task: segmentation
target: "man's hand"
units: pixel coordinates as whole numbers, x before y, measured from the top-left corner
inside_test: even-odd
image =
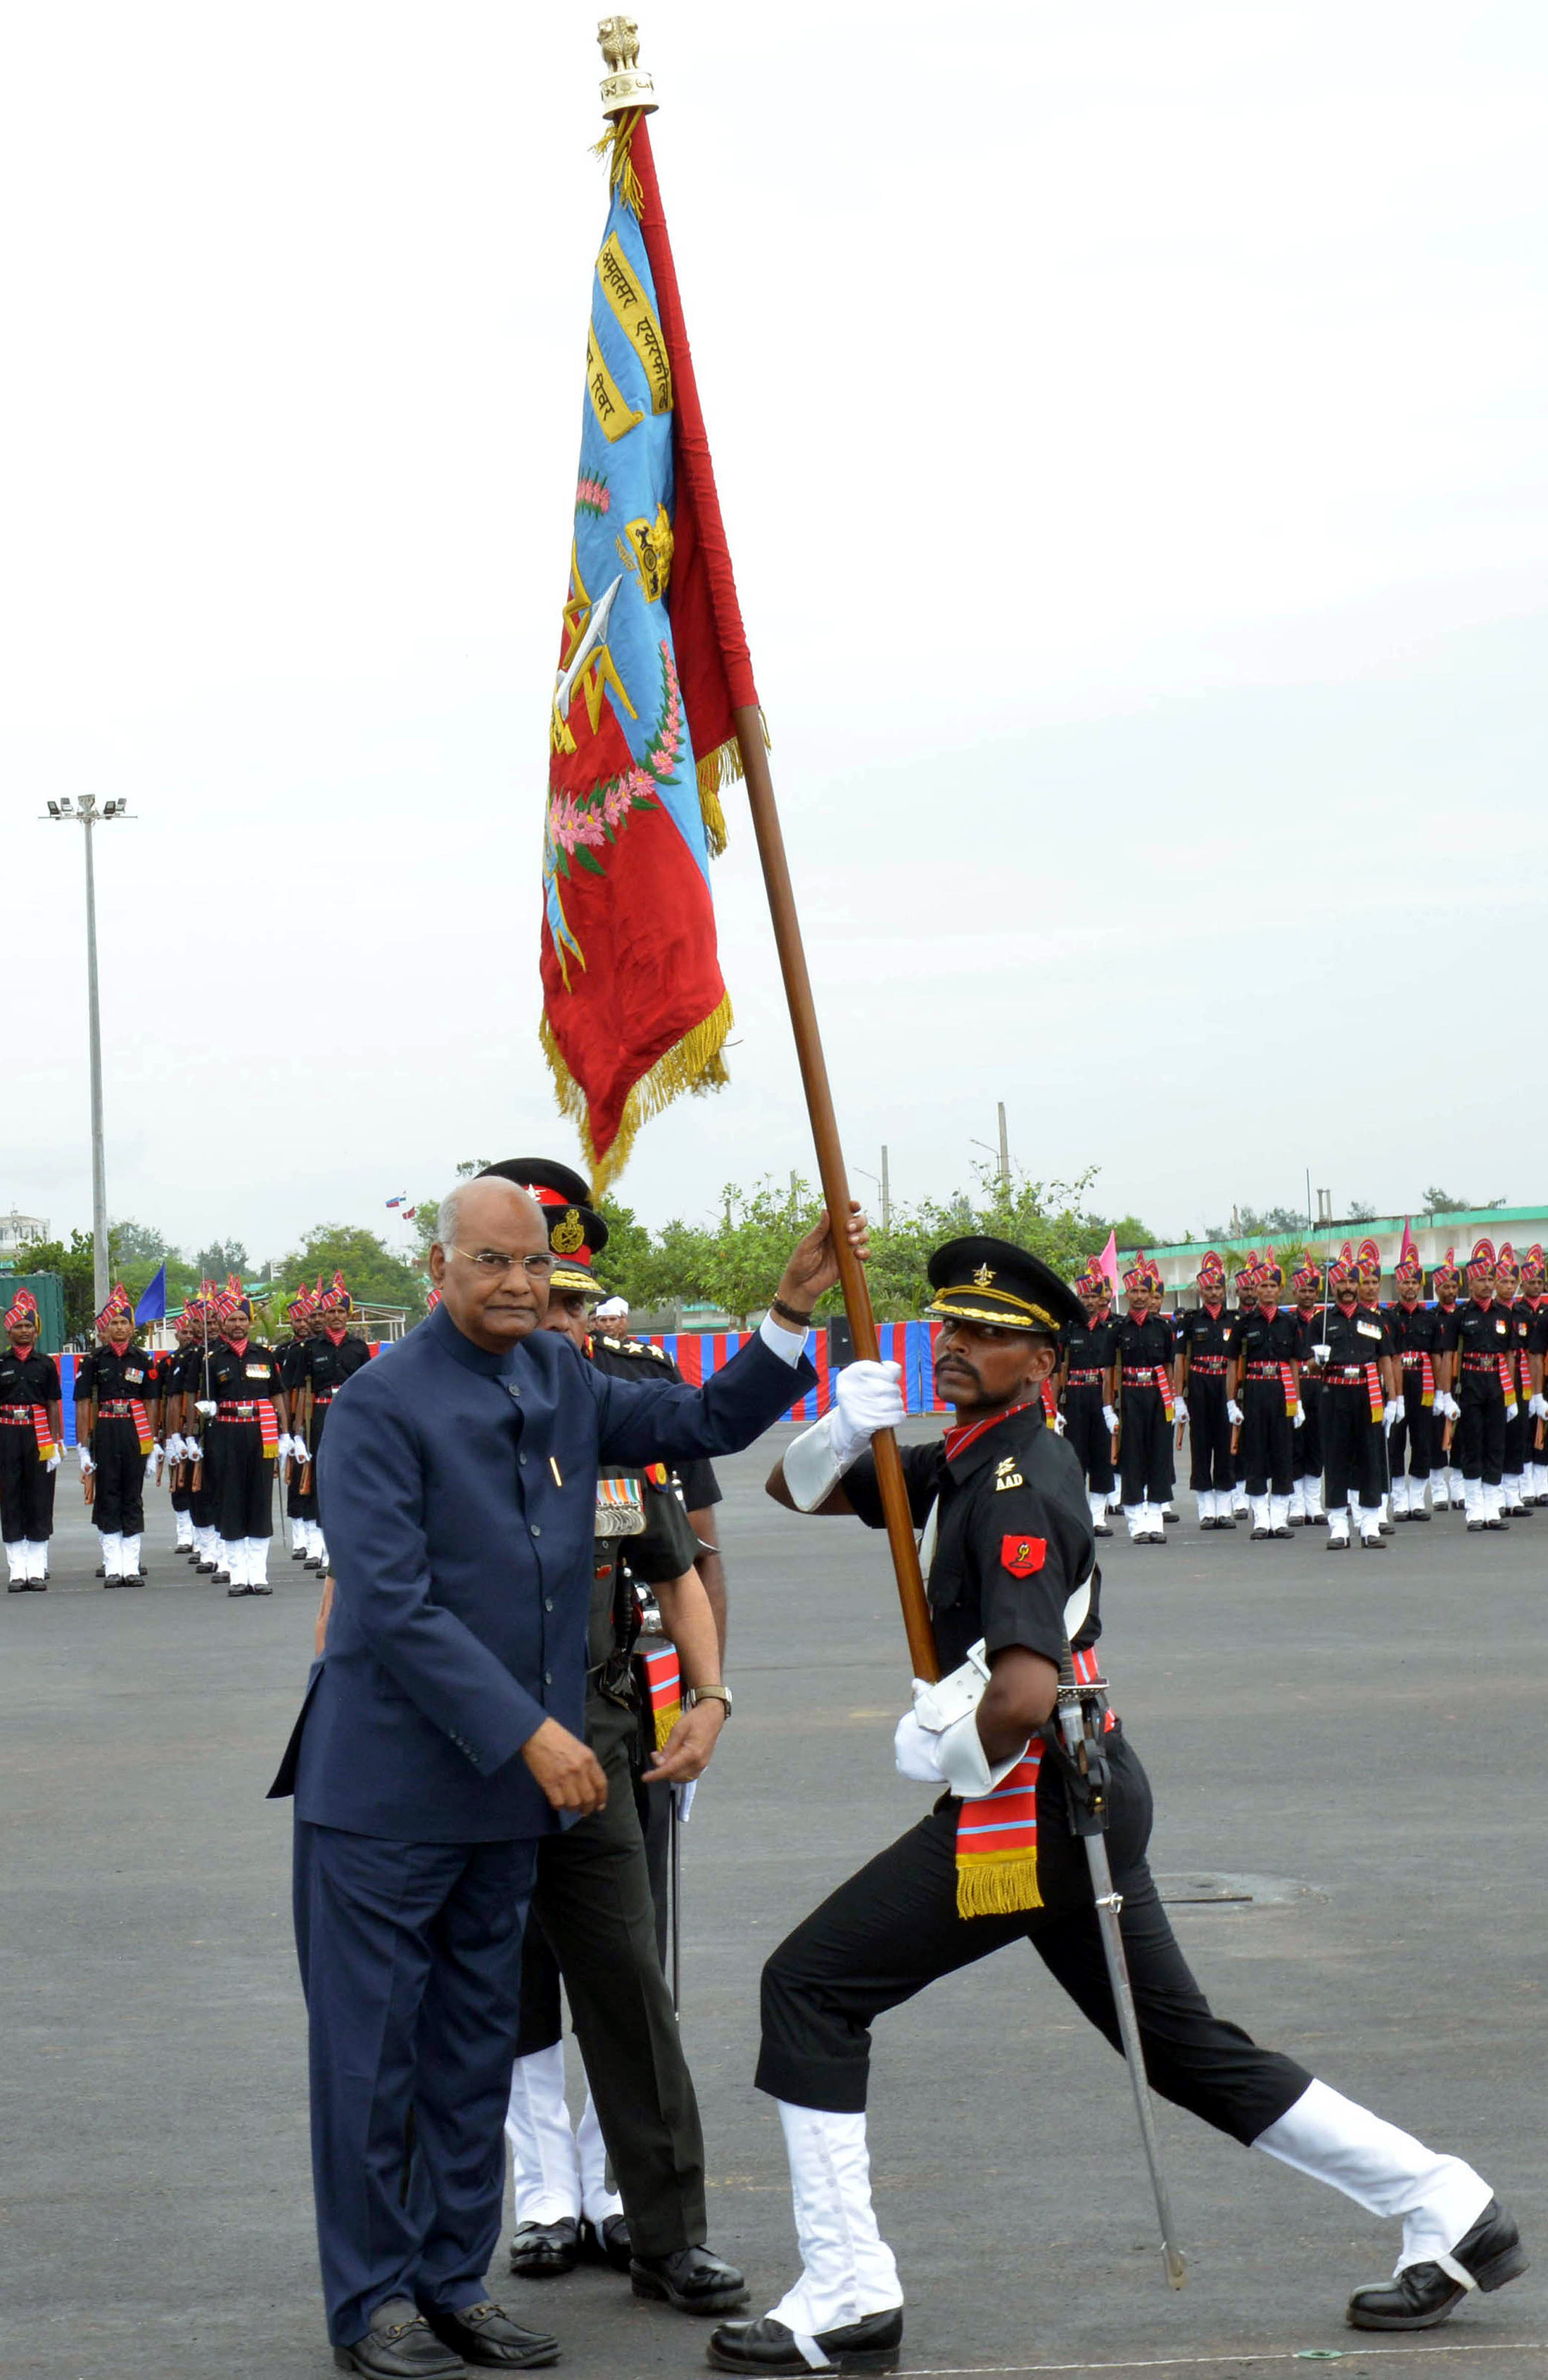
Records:
[[[839,1281],[837,1251],[826,1207],[812,1228],[791,1253],[776,1293],[785,1303],[799,1312],[810,1312],[820,1296]],[[852,1201],[846,1233],[851,1249],[862,1263],[869,1257],[868,1225],[857,1201]]]
[[[522,1756],[551,1807],[592,1815],[606,1805],[608,1791],[606,1776],[589,1748],[553,1719],[545,1719],[520,1750]]]
[[[644,1772],[647,1782],[668,1781],[680,1784],[699,1778],[708,1765],[725,1720],[725,1706],[712,1699],[696,1704],[678,1719],[667,1742]]]

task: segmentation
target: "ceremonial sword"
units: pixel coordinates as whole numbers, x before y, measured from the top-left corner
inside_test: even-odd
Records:
[[[1106,1843],[1108,1765],[1089,1713],[1089,1699],[1105,1690],[1106,1681],[1099,1677],[1082,1685],[1075,1677],[1070,1642],[1091,1608],[1090,1580],[1068,1600],[1065,1614],[1065,1644],[1059,1671],[1057,1718],[1067,1758],[1074,1829],[1084,1840],[1098,1924],[1124,2058],[1127,2065],[1158,2216],[1166,2277],[1174,2290],[1185,2286],[1188,2272],[1176,2233],[1144,2062],[1140,2030],[1119,1922],[1123,1898],[1114,1888]]]

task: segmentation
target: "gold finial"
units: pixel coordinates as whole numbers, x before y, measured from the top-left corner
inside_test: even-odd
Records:
[[[631,110],[647,114],[657,109],[651,76],[638,69],[638,30],[636,20],[622,14],[600,19],[598,29],[598,39],[609,71],[600,84],[603,114],[612,118]]]

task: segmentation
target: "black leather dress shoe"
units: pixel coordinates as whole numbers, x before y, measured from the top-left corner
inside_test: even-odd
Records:
[[[1431,1511],[1424,1508],[1417,1508],[1409,1512],[1407,1516],[1411,1521],[1421,1524],[1428,1524],[1432,1518]]]
[[[1401,1524],[1408,1522],[1411,1516],[1407,1510],[1394,1511],[1393,1517],[1394,1524]]]
[[[509,2259],[511,2273],[525,2278],[559,2277],[574,2270],[579,2258],[579,2226],[576,2218],[565,2218],[550,2224],[524,2223],[518,2226],[513,2237]]]
[[[707,2361],[718,2369],[753,2374],[809,2375],[813,2368],[797,2346],[794,2333],[773,2316],[766,2316],[756,2321],[723,2325],[711,2334]],[[902,2309],[899,2307],[867,2316],[862,2321],[816,2335],[816,2345],[828,2359],[828,2367],[839,2374],[888,2373],[898,2368],[903,2327]]]
[[[1094,1526],[1094,1536],[1100,1538],[1104,1537],[1110,1538],[1114,1533],[1111,1527],[1105,1523],[1095,1523]]]
[[[1510,1523],[1503,1517],[1487,1518],[1483,1525],[1487,1530],[1494,1532],[1508,1532]]]
[[[699,2316],[733,2312],[747,2304],[748,2293],[743,2274],[703,2246],[690,2246],[660,2257],[632,2256],[630,2270],[635,2295],[665,2301],[679,2311]]]
[[[1434,2262],[1424,2262],[1405,2268],[1394,2280],[1356,2290],[1348,2303],[1347,2319],[1353,2327],[1382,2330],[1426,2328],[1442,2323],[1468,2292],[1453,2276]],[[1491,2293],[1520,2275],[1528,2265],[1515,2221],[1494,2199],[1452,2252],[1453,2258],[1469,2273],[1480,2289]]]
[[[621,2214],[604,2217],[599,2227],[583,2218],[580,2228],[581,2252],[588,2260],[604,2264],[616,2272],[629,2274],[633,2259],[632,2244],[626,2217]]]
[[[351,2344],[333,2347],[333,2361],[338,2369],[372,2375],[374,2380],[459,2380],[465,2369],[460,2358],[441,2344],[410,2300],[393,2300],[375,2310],[368,2332]]]
[[[1266,1540],[1271,1534],[1268,1528],[1261,1525],[1255,1525],[1251,1532],[1251,1542],[1257,1542]]]
[[[472,2367],[512,2371],[538,2368],[553,2363],[561,2354],[559,2341],[550,2334],[528,2330],[515,2324],[495,2301],[486,2301],[454,2311],[429,2308],[425,2316],[437,2338]]]
[[[1237,1524],[1236,1518],[1232,1516],[1216,1516],[1214,1525],[1218,1530],[1234,1530]]]
[[[1276,1539],[1288,1540],[1291,1535],[1288,1525],[1279,1525],[1271,1529],[1270,1536]]]

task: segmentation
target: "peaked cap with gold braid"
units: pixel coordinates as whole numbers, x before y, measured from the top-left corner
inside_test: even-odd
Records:
[[[1039,1258],[1006,1241],[973,1234],[945,1244],[928,1258],[927,1276],[936,1293],[925,1310],[928,1318],[974,1321],[1010,1330],[1057,1335],[1062,1328],[1084,1326],[1085,1315],[1075,1294],[1059,1275]]]

